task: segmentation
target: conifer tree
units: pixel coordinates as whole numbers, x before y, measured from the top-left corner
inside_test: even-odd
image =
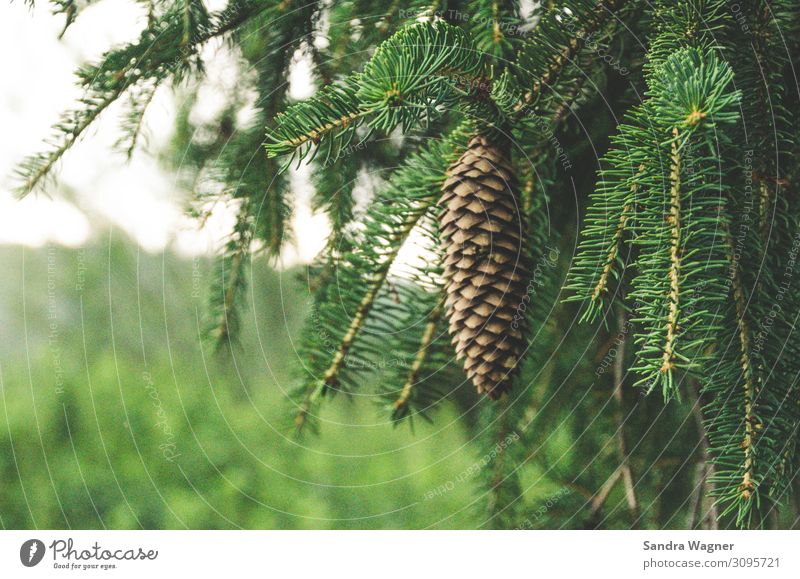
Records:
[[[114,101],[128,102],[119,146],[128,153],[135,148],[149,101],[163,84],[196,86],[205,76],[201,48],[222,38],[241,64],[240,92],[205,132],[218,137],[202,145],[192,142],[188,107],[181,113],[176,134],[202,203],[211,195],[236,203],[239,218],[221,253],[209,315],[209,338],[218,345],[234,344],[249,260],[262,253],[276,257],[291,238],[292,190],[287,174],[301,163],[313,166],[314,209],[327,215],[332,228],[325,249],[307,269],[314,296],[299,349],[298,378],[286,401],[296,432],[318,431],[326,402],[337,395],[370,395],[381,401],[379,411],[396,423],[433,418],[436,405],[454,403],[481,446],[475,500],[485,526],[504,528],[610,526],[762,527],[791,524],[790,504],[797,508],[800,407],[800,340],[794,325],[800,312],[798,269],[798,75],[800,3],[794,0],[730,3],[723,0],[569,0],[533,3],[492,0],[409,2],[234,0],[215,13],[200,0],[170,0],[147,4],[148,20],[138,40],[109,52],[77,72],[85,96],[57,125],[46,150],[25,160],[19,167],[22,194],[46,187],[60,158]],[[294,58],[311,62],[315,94],[295,103],[288,94],[287,79]],[[525,502],[531,488],[556,488],[544,512]],[[82,6],[70,0],[50,0],[69,27]],[[377,175],[363,211],[355,187],[368,174]],[[425,259],[398,259],[409,247]],[[685,464],[702,464],[695,479]]]

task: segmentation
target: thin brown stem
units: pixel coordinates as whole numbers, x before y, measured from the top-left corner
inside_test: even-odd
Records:
[[[355,121],[361,119],[370,114],[372,110],[363,111],[350,113],[308,131],[302,135],[282,141],[279,143],[296,149],[308,143],[318,143],[324,135],[340,128],[345,128]]]
[[[576,80],[574,85],[556,109],[553,116],[554,124],[558,124],[568,117],[572,110],[572,104],[576,101],[585,82],[588,77],[584,76]]]
[[[698,479],[698,496],[701,506],[705,498],[708,502],[708,506],[699,518],[697,522],[707,529],[714,530],[718,529],[718,519],[719,515],[715,501],[712,497],[714,493],[714,486],[713,479],[716,469],[711,461],[710,446],[703,419],[699,390],[699,386],[696,380],[690,380],[688,390],[689,400],[698,435],[700,448],[702,453],[702,459],[698,466],[702,467],[702,472]]]
[[[759,184],[759,229],[762,243],[764,243],[764,247],[767,247],[769,232],[769,228],[771,223],[769,219],[770,208],[772,197],[772,189],[763,179]]]
[[[616,484],[622,477],[622,470],[621,465],[619,466],[604,483],[591,500],[591,507],[589,516],[589,520],[595,520],[602,509],[610,494]]]
[[[702,508],[703,489],[705,485],[706,470],[705,463],[700,462],[695,465],[695,488],[692,490],[687,529],[691,530],[695,528],[696,523],[700,519]]]
[[[444,301],[441,300],[430,314],[429,320],[423,333],[419,348],[400,394],[393,404],[395,414],[402,412],[408,406],[414,388],[417,384],[422,366],[428,354],[430,345],[435,336],[436,328],[443,312]]]
[[[631,518],[632,529],[636,524],[639,518],[639,510],[632,471],[626,445],[625,434],[624,400],[623,393],[625,353],[628,324],[627,316],[623,308],[618,308],[617,317],[619,337],[616,357],[613,366],[613,398],[615,403],[613,415],[616,428],[617,451],[625,492],[625,496]]]

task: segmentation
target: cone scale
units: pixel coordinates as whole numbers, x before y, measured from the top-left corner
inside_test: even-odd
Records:
[[[449,330],[458,359],[463,361],[465,373],[480,393],[496,400],[509,389],[519,360],[525,349],[522,321],[526,298],[527,269],[524,257],[524,230],[517,193],[518,188],[507,149],[480,134],[471,139],[465,152],[448,170],[447,177],[442,187],[440,228],[445,256],[444,273]]]

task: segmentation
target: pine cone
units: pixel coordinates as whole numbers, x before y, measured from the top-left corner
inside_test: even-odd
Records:
[[[463,359],[465,371],[480,392],[495,400],[509,389],[511,378],[525,347],[521,325],[527,270],[524,266],[523,229],[515,177],[507,152],[484,136],[478,135],[471,139],[465,152],[448,170],[448,177],[442,187],[440,226],[446,256],[444,270],[449,329],[458,359]]]

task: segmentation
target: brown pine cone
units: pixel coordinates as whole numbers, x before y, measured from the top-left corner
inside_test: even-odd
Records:
[[[449,329],[458,358],[464,360],[465,372],[480,392],[495,400],[509,389],[514,371],[525,348],[522,324],[528,270],[525,265],[523,245],[524,233],[517,194],[517,186],[508,152],[482,135],[471,138],[465,153],[448,169],[448,177],[442,187],[440,226],[445,253],[444,270]]]

